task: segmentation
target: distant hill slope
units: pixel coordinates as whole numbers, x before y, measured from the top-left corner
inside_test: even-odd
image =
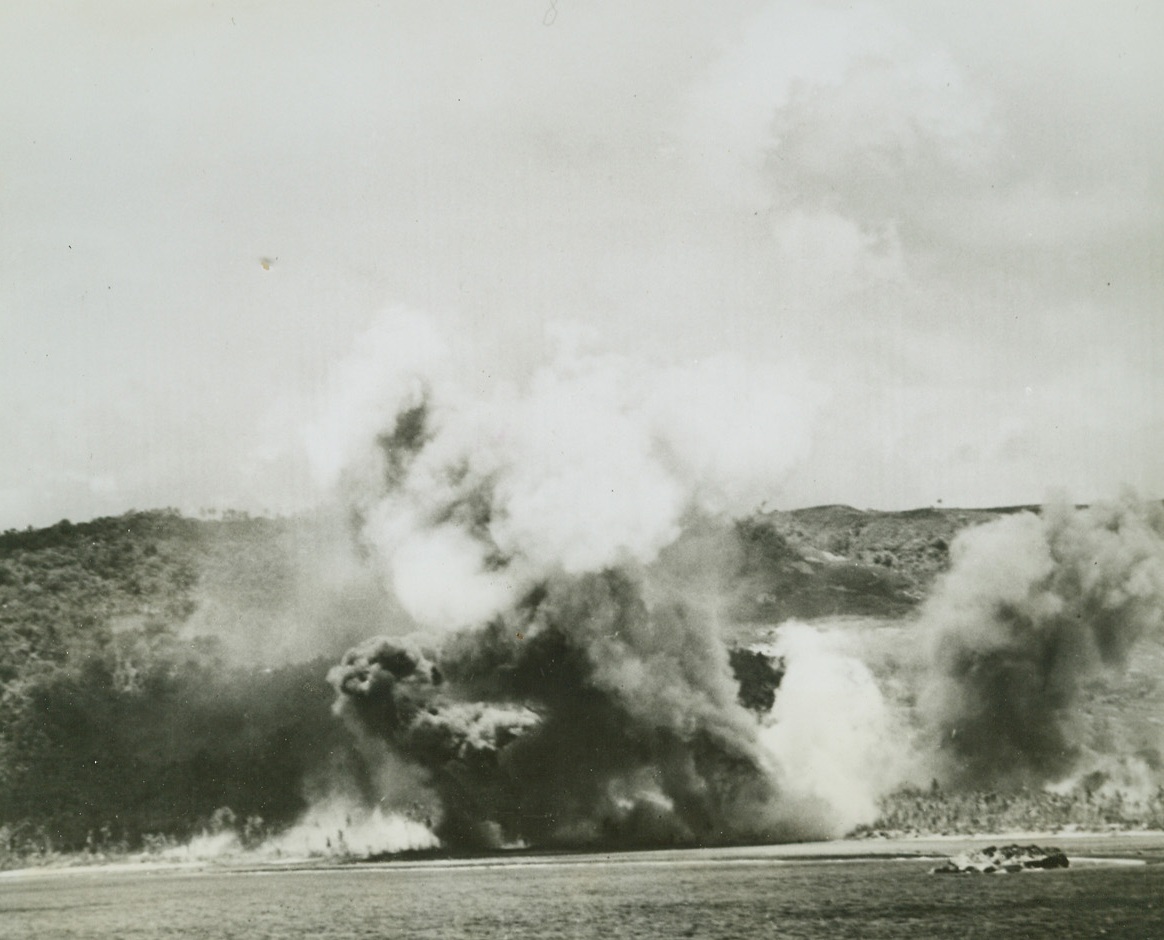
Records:
[[[42,530],[8,531],[0,536],[0,678],[6,682],[18,676],[29,661],[57,662],[95,650],[107,641],[114,623],[131,618],[168,624],[180,623],[193,612],[193,588],[197,578],[199,556],[205,552],[204,525],[170,512],[136,513],[75,525],[66,521]]]
[[[253,518],[237,513],[215,521],[189,519],[167,510],[1,534],[0,539],[0,857],[61,848],[138,845],[151,833],[186,837],[210,820],[218,808],[229,806],[255,826],[288,821],[304,809],[305,780],[329,761],[344,761],[348,739],[329,712],[333,693],[325,678],[336,651],[321,646],[313,656],[240,657],[233,632],[272,642],[273,624],[294,628],[298,574],[295,550],[305,522]]]
[[[950,542],[963,529],[1028,507],[992,510],[928,509],[897,512],[861,511],[841,504],[788,511],[763,512],[738,523],[747,549],[745,567],[752,593],[736,610],[741,619],[764,621],[844,615],[899,616],[911,610],[926,594],[936,576],[948,567]]]

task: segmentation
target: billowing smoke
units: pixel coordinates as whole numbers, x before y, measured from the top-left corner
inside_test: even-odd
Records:
[[[349,453],[347,477],[319,458],[324,479],[345,478],[364,514],[364,535],[382,561],[395,594],[421,626],[442,631],[477,623],[511,606],[550,575],[576,575],[628,564],[646,565],[677,538],[692,513],[750,512],[808,452],[813,413],[823,396],[795,371],[718,357],[680,366],[657,366],[623,357],[571,351],[533,375],[524,391],[505,386],[483,397],[460,387],[428,324],[409,315],[381,324],[349,368],[365,394],[378,398],[374,407],[345,390],[332,395],[337,404],[323,413],[312,447],[323,454]],[[391,349],[382,381],[373,381],[364,349]],[[379,442],[375,461],[329,426],[335,420],[365,442]],[[424,355],[401,354],[419,330]]]
[[[741,705],[724,646],[692,610],[680,605],[654,609],[645,602],[640,581],[623,570],[551,579],[487,626],[448,637],[436,663],[405,641],[376,639],[350,652],[333,672],[343,713],[391,742],[394,751],[428,770],[428,785],[439,794],[442,813],[436,829],[446,841],[475,844],[619,844],[721,842],[752,836],[782,834],[774,807],[774,771],[760,743],[756,718]]]
[[[924,777],[924,762],[915,749],[914,736],[904,710],[894,706],[869,667],[850,648],[853,636],[848,632],[788,622],[781,626],[770,652],[788,665],[761,736],[764,743],[783,769],[784,800],[801,821],[816,820],[814,828],[827,832],[845,832],[878,816],[878,799],[902,783]]]
[[[1039,516],[1024,512],[964,532],[952,546],[953,566],[924,607],[921,621],[932,642],[932,672],[920,708],[938,740],[941,773],[953,781],[977,786],[1055,782],[1073,773],[1086,751],[1102,751],[1117,742],[1089,740],[1079,700],[1088,683],[1124,667],[1137,641],[1147,634],[1158,635],[1164,622],[1164,513],[1159,505],[1145,505],[1130,497],[1116,503],[1078,510],[1064,504],[1052,505]]]
[[[711,359],[683,367],[651,368],[624,358],[584,354],[564,357],[535,375],[524,392],[510,390],[486,399],[459,396],[451,383],[421,375],[385,383],[399,392],[395,414],[378,435],[378,484],[358,486],[364,536],[420,632],[407,638],[375,638],[351,650],[330,677],[338,693],[337,710],[355,729],[369,759],[393,762],[394,795],[378,797],[398,810],[411,803],[444,841],[458,845],[704,844],[837,833],[866,811],[873,800],[828,789],[824,762],[811,779],[799,776],[787,750],[800,709],[793,698],[774,711],[783,655],[730,651],[721,631],[721,608],[740,560],[731,529],[710,520],[754,509],[805,452],[818,391],[801,379],[744,362]],[[852,683],[868,692],[867,675],[840,672],[835,690]],[[833,709],[865,706],[845,693]]]
[[[391,403],[354,407],[356,430],[376,447],[333,474],[353,502],[363,544],[411,622],[399,636],[374,637],[350,650],[328,677],[366,763],[360,795],[364,807],[447,845],[690,845],[837,835],[876,817],[880,798],[905,783],[1003,787],[1070,780],[1105,750],[1076,708],[1092,680],[1122,667],[1140,636],[1158,632],[1164,612],[1164,516],[1130,498],[1110,506],[1012,514],[963,533],[953,544],[950,568],[916,618],[871,637],[815,624],[769,625],[770,642],[745,649],[732,643],[732,600],[747,567],[729,517],[754,511],[806,451],[819,392],[796,375],[722,358],[668,368],[574,350],[517,387],[485,395],[465,393],[426,323],[418,353],[401,352],[418,321],[404,317],[395,340],[382,326],[369,349],[393,351],[383,380],[365,363],[356,369],[365,391]],[[358,453],[329,428],[325,452]],[[1140,758],[1104,765],[1150,771]]]

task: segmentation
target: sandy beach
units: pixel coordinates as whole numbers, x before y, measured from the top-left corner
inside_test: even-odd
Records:
[[[0,881],[32,878],[176,872],[270,871],[344,869],[452,869],[485,867],[586,866],[609,864],[639,866],[720,863],[824,863],[837,861],[940,860],[998,845],[1014,844],[1052,846],[1065,852],[1073,865],[1152,864],[1164,862],[1164,831],[1128,832],[1016,832],[972,835],[935,835],[888,838],[846,839],[764,845],[663,849],[611,852],[575,852],[522,850],[476,855],[403,854],[389,859],[368,860],[355,857],[274,857],[260,853],[225,854],[216,858],[164,859],[146,856],[92,864],[76,859],[0,872]]]

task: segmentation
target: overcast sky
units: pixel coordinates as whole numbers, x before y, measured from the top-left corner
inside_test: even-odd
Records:
[[[102,1],[0,4],[0,528],[163,506],[292,510],[320,497],[300,447],[316,401],[385,311],[406,308],[444,325],[470,383],[520,382],[547,356],[562,322],[583,323],[599,344],[668,364],[727,354],[784,365],[820,395],[807,455],[773,485],[772,506],[835,502],[873,508],[1030,503],[1060,489],[1081,502],[1117,495],[1123,485],[1164,497],[1164,5],[1153,3],[712,3],[527,0],[491,3]]]

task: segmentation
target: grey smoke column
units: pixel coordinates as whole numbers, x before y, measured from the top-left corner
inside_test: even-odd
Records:
[[[970,784],[999,785],[1049,782],[1070,773],[1084,744],[1077,705],[1082,684],[1106,671],[1123,668],[1141,636],[1158,633],[1164,623],[1164,513],[1159,505],[1144,505],[1129,497],[1119,503],[1077,510],[1065,505],[1051,506],[1040,516],[1023,512],[965,532],[953,544],[953,566],[924,608],[922,621],[932,640],[932,678],[921,700],[922,711],[937,736],[944,771],[952,780]]]

